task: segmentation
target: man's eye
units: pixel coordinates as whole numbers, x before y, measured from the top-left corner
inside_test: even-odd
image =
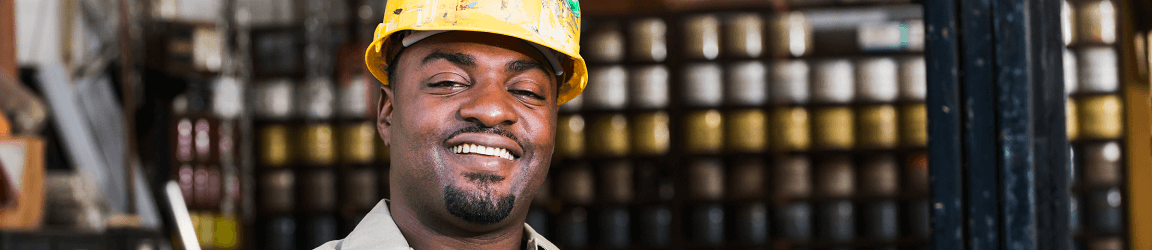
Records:
[[[466,84],[454,81],[439,81],[441,82],[436,82],[428,85],[431,87],[440,87],[455,88],[466,87]]]
[[[525,90],[512,90],[511,92],[514,94],[528,97],[539,100],[546,100],[543,96],[533,92]]]

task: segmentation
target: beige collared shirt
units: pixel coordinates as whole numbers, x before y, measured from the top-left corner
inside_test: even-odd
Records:
[[[368,213],[348,236],[342,240],[334,240],[319,246],[314,250],[362,250],[371,249],[404,250],[412,249],[409,245],[391,216],[386,200],[382,200]],[[560,249],[534,231],[529,225],[524,224],[524,234],[526,245],[524,249],[537,250],[557,250]]]

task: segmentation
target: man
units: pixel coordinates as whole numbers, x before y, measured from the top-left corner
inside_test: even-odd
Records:
[[[579,7],[575,0],[520,0],[463,2],[452,0],[434,1],[394,0],[389,2],[383,22],[377,27],[375,39],[366,53],[366,62],[372,74],[384,84],[379,104],[378,129],[385,142],[391,148],[390,199],[380,202],[345,239],[326,243],[316,249],[557,249],[524,223],[531,199],[547,174],[553,149],[557,106],[579,95],[587,81],[585,62],[578,53]]]

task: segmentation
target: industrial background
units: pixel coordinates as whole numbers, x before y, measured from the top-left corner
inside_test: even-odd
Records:
[[[581,54],[588,60],[590,81],[582,95],[560,107],[553,165],[526,222],[563,249],[1073,249],[1093,250],[1152,249],[1152,54],[1152,2],[1141,0],[584,0],[582,6]],[[375,128],[379,83],[364,67],[363,53],[386,8],[383,0],[0,0],[0,170],[0,249],[189,249],[310,249],[345,236],[378,201],[388,197],[389,154]]]

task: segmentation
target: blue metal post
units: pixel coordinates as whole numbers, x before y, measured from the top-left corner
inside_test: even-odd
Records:
[[[960,110],[958,104],[960,93],[959,85],[960,67],[957,54],[958,49],[956,0],[929,0],[925,2],[926,44],[926,61],[928,86],[926,106],[928,111],[929,155],[932,209],[933,243],[935,250],[964,249],[963,230],[963,174],[961,166],[961,145]]]
[[[978,250],[993,250],[1000,249],[999,240],[1000,219],[999,206],[999,175],[997,166],[996,109],[995,59],[992,4],[990,0],[961,0],[961,38],[963,50],[963,95],[964,105],[962,113],[964,117],[964,165],[966,174],[967,206],[966,213],[969,223],[966,231],[969,249]]]
[[[926,0],[925,5],[927,30],[928,90],[930,176],[932,186],[934,249],[1068,249],[1069,229],[1068,143],[1065,130],[1060,1],[1049,0]]]

